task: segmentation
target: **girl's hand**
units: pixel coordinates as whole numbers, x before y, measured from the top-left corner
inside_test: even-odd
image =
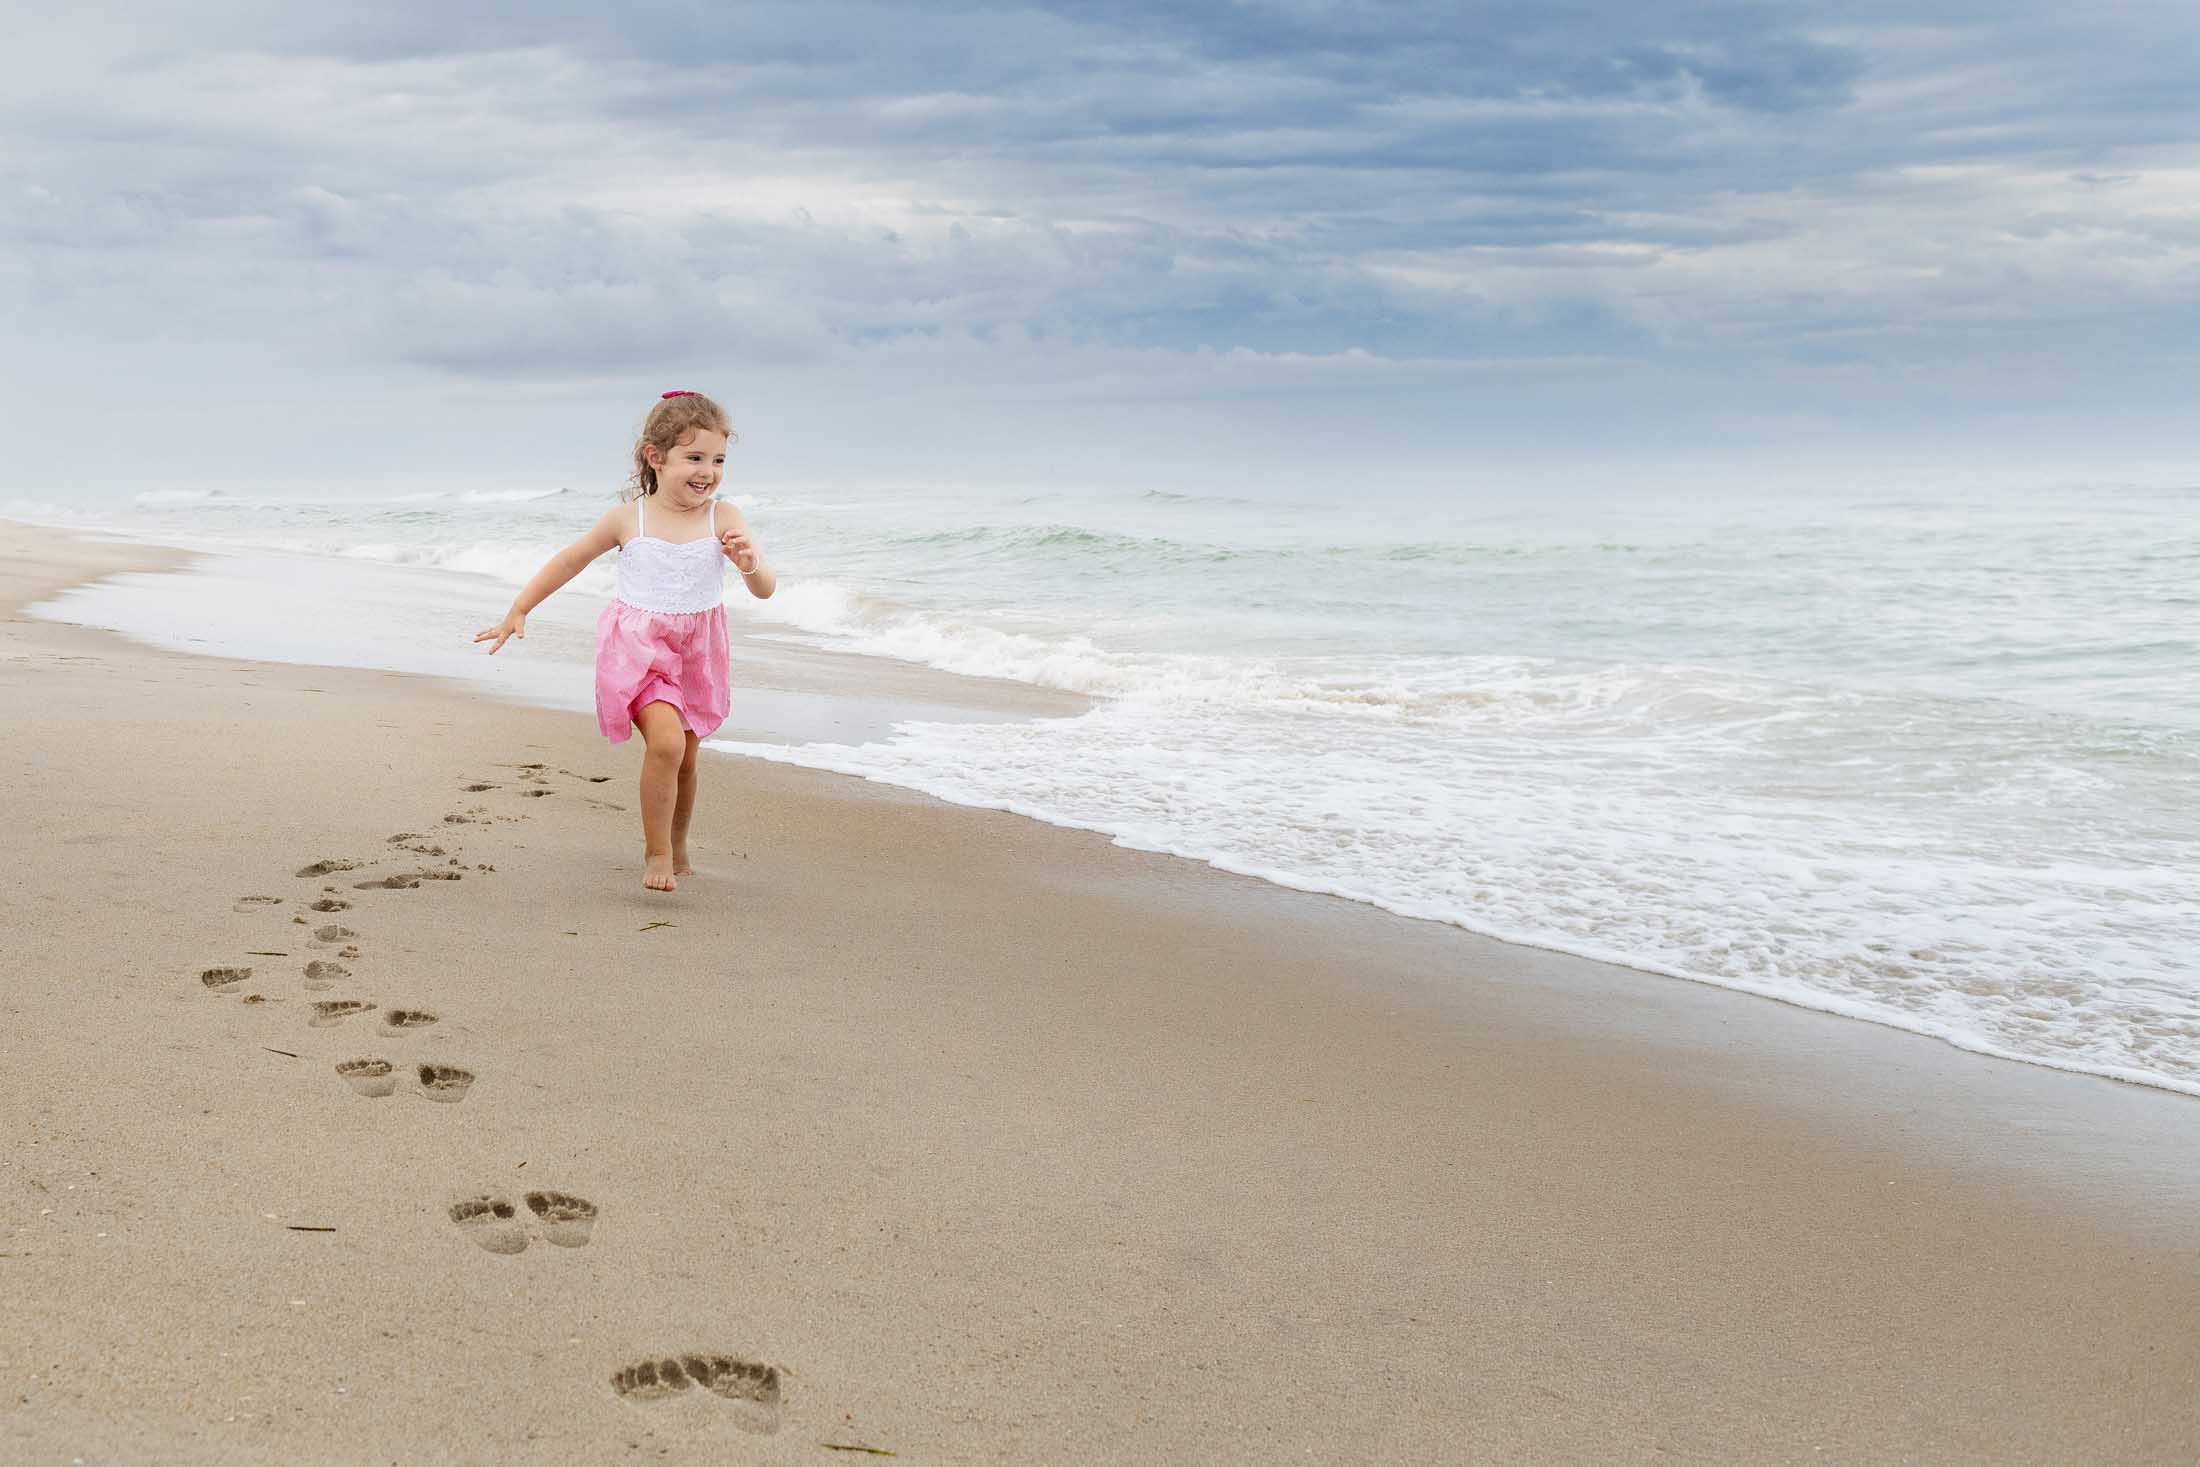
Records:
[[[724,554],[745,575],[752,573],[760,563],[760,554],[744,530],[728,530],[719,537]]]
[[[496,626],[477,632],[473,640],[476,644],[494,637],[494,644],[488,649],[491,656],[510,638],[517,637],[524,640],[525,616],[515,612],[509,614]]]

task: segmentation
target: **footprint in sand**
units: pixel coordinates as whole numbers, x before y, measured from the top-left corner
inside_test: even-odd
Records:
[[[505,1255],[516,1254],[525,1250],[529,1241],[524,1225],[518,1220],[517,1211],[509,1201],[499,1197],[478,1195],[452,1205],[449,1209],[450,1218],[476,1244],[490,1252]]]
[[[332,913],[350,910],[351,902],[331,897],[325,897],[308,905],[310,910],[323,913]]]
[[[327,858],[304,867],[295,873],[300,878],[315,877],[342,871],[357,869],[361,863],[351,860],[339,858]]]
[[[478,1245],[499,1254],[515,1254],[527,1248],[531,1240],[524,1221],[507,1198],[479,1193],[450,1207],[451,1219]],[[582,1198],[553,1192],[529,1192],[523,1198],[528,1209],[541,1222],[540,1235],[548,1242],[567,1248],[585,1246],[597,1214],[595,1205]]]
[[[305,966],[303,977],[304,987],[310,991],[326,991],[338,981],[351,976],[350,970],[337,962],[321,960],[312,960]]]
[[[385,1012],[381,1025],[384,1033],[394,1037],[416,1029],[439,1023],[439,1016],[432,1012],[423,1010],[393,1009]]]
[[[250,912],[281,904],[285,899],[276,896],[248,895],[239,898],[233,905],[233,910],[240,912]]]
[[[524,1195],[524,1203],[540,1222],[542,1235],[546,1241],[561,1247],[581,1247],[588,1242],[597,1214],[595,1205],[583,1198],[555,1192],[531,1191]]]
[[[562,769],[558,772],[574,778],[581,779],[593,784],[599,784],[611,781],[612,776],[593,776],[583,775],[568,769]]]
[[[250,966],[242,967],[225,966],[203,970],[199,977],[208,990],[223,992],[251,978],[253,970]]]
[[[331,924],[316,928],[313,934],[313,941],[319,945],[331,945],[346,944],[359,935],[352,930],[338,925]]]
[[[397,1083],[394,1066],[388,1061],[376,1058],[361,1058],[340,1063],[335,1067],[337,1072],[358,1095],[373,1098],[386,1097],[394,1093]]]
[[[422,869],[411,873],[398,874],[379,879],[355,883],[355,889],[379,889],[408,890],[417,888],[423,881],[456,881],[462,879],[461,873],[447,869]]]
[[[400,1077],[398,1065],[379,1057],[361,1057],[336,1064],[335,1071],[359,1095],[380,1099],[396,1092]],[[446,1104],[462,1100],[476,1078],[473,1072],[453,1066],[424,1064],[414,1067],[424,1098]],[[568,1237],[572,1235],[572,1224],[578,1223],[580,1241],[585,1243],[587,1228],[594,1218],[593,1208],[577,1199],[560,1198],[557,1194],[543,1194],[560,1201],[589,1208],[586,1217],[560,1217],[558,1221]],[[343,1005],[353,1012],[373,1005]],[[546,1218],[545,1237],[550,1236]]]
[[[345,1000],[341,1001],[317,1001],[311,1004],[312,1015],[309,1020],[311,1026],[328,1028],[358,1014],[374,1010],[377,1005],[363,1001]]]
[[[734,1406],[733,1419],[737,1426],[754,1433],[773,1433],[780,1425],[781,1373],[776,1366],[724,1355],[691,1354],[643,1361],[617,1371],[611,1381],[618,1396],[633,1401],[661,1400],[688,1392],[694,1385],[723,1398]]]
[[[476,782],[463,787],[464,792],[475,793],[489,791],[498,788],[496,784]]]
[[[428,1099],[442,1103],[455,1103],[464,1099],[476,1077],[473,1072],[455,1066],[424,1064],[418,1066],[417,1073],[423,1095]]]

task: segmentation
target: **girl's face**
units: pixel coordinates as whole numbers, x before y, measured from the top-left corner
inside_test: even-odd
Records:
[[[710,429],[696,429],[668,452],[650,446],[645,452],[657,476],[657,499],[680,511],[696,509],[709,501],[722,480],[727,446],[727,436]]]

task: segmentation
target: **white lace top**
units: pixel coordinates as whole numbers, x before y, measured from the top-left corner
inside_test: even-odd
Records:
[[[718,537],[716,503],[712,504],[711,533],[694,541],[675,543],[646,535],[646,496],[637,501],[637,535],[620,549],[616,572],[618,600],[637,609],[667,613],[699,613],[722,605],[725,593],[724,569],[727,563]]]

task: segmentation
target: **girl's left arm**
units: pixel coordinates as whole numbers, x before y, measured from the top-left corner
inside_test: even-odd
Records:
[[[737,506],[727,503],[722,507],[731,524],[722,528],[719,536],[724,553],[741,573],[747,589],[758,599],[769,598],[776,590],[776,574],[764,560],[754,543],[743,515]]]

